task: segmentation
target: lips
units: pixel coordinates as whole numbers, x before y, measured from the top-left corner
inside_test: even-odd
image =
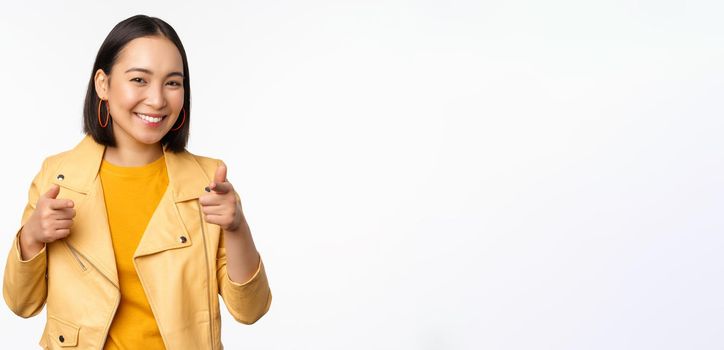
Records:
[[[144,121],[151,124],[157,124],[161,122],[166,116],[165,115],[155,114],[150,114],[136,113],[134,112],[135,115]]]

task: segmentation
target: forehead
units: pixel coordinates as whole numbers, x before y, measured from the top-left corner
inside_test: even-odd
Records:
[[[174,71],[183,71],[183,62],[180,53],[174,44],[168,38],[157,36],[151,37],[143,37],[134,39],[125,45],[120,52],[117,60],[112,70],[117,70],[123,72],[130,68],[145,68],[151,70],[154,74],[159,73],[165,75],[164,73]]]

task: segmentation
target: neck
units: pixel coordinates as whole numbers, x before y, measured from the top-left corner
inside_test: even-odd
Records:
[[[138,143],[126,144],[122,144],[119,142],[116,147],[107,147],[104,155],[104,159],[112,164],[120,166],[126,166],[130,167],[135,166],[142,166],[150,163],[160,158],[163,154],[163,150],[160,143],[150,144],[150,145]]]

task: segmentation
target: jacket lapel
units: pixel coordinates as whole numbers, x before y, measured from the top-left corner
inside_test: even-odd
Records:
[[[108,224],[107,215],[101,183],[97,175],[105,150],[105,146],[96,143],[90,136],[86,136],[75,148],[68,152],[64,160],[57,170],[58,174],[54,176],[53,182],[67,190],[76,192],[75,197],[79,199],[75,201],[76,216],[73,220],[72,232],[64,241],[77,251],[118,288],[118,282],[117,269]]]
[[[76,193],[76,216],[73,223],[72,233],[65,240],[92,264],[118,288],[118,278],[101,181],[98,174],[106,147],[97,143],[87,134],[82,141],[66,155],[65,160],[59,167],[51,182]],[[211,181],[191,153],[186,151],[175,153],[168,151],[164,148],[169,184],[148,224],[135,253],[134,258],[172,249],[183,247],[191,244],[189,232],[199,224],[188,226],[199,221],[197,217],[188,217],[191,213],[188,206],[184,206],[180,211],[179,204],[199,197]]]
[[[169,185],[147,226],[135,253],[134,258],[191,245],[191,232],[195,231],[199,221],[198,203],[181,203],[196,199],[203,193],[204,189],[211,182],[201,167],[191,154],[187,152],[175,153],[164,150],[169,180]],[[197,209],[196,212],[189,210],[189,205]]]

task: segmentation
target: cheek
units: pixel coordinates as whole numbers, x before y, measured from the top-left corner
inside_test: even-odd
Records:
[[[142,97],[138,89],[131,88],[123,86],[119,86],[114,88],[109,97],[111,105],[112,105],[111,109],[119,112],[123,110],[127,111],[130,110],[138,104],[142,99]]]
[[[177,109],[179,110],[183,107],[184,103],[184,91],[182,90],[176,90],[169,93],[167,98],[169,103],[173,108],[173,109]]]

